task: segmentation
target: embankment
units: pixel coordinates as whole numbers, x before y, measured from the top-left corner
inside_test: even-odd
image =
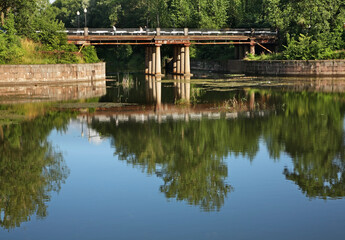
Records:
[[[99,80],[105,80],[106,74],[105,63],[91,63],[87,64],[56,64],[34,65],[0,65],[0,84],[41,84],[75,82],[81,82]]]
[[[191,60],[191,68],[194,70],[202,70],[220,72],[235,74],[260,75],[281,76],[295,76],[326,77],[345,77],[345,60],[311,60],[307,61],[299,60],[283,60],[261,61],[232,60],[219,61],[203,60],[201,61]]]

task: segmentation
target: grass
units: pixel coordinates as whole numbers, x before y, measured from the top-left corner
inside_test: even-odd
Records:
[[[66,54],[65,53],[57,51],[44,51],[44,47],[39,43],[33,42],[33,41],[26,38],[22,39],[21,40],[21,57],[17,58],[7,64],[51,64],[60,63],[62,54]],[[81,55],[79,55],[72,53],[67,53],[70,54],[74,54],[73,58],[76,58],[77,62],[81,63],[85,62],[84,61]]]
[[[262,53],[264,54],[256,55],[248,54],[248,56],[243,60],[247,60],[251,61],[250,60],[256,61],[273,60],[281,60],[283,59],[283,55],[282,53],[278,53],[266,54]]]

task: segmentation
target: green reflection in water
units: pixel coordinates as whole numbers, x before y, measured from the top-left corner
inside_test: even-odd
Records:
[[[38,117],[30,121],[25,121],[20,124],[4,125],[0,127],[1,132],[0,139],[0,211],[1,215],[0,222],[0,226],[6,229],[19,227],[22,222],[29,221],[32,215],[36,215],[39,218],[44,218],[47,214],[47,207],[46,203],[50,201],[52,192],[58,192],[69,174],[69,170],[65,163],[62,154],[55,150],[47,138],[50,133],[54,128],[61,131],[65,131],[71,115],[70,113],[49,112],[43,116]]]
[[[281,152],[287,152],[292,158],[295,169],[285,169],[284,173],[287,179],[294,181],[306,195],[311,198],[317,197],[325,199],[328,198],[336,198],[345,196],[345,147],[344,123],[343,119],[345,110],[344,97],[340,95],[325,94],[319,93],[308,93],[304,92],[300,94],[287,93],[282,95],[285,109],[282,114],[269,118],[265,132],[265,137],[271,156],[278,159]]]
[[[118,156],[134,166],[139,166],[149,174],[155,174],[163,180],[160,190],[168,198],[174,198],[199,206],[206,211],[220,210],[232,188],[226,181],[228,170],[223,160],[228,154],[244,155],[252,162],[259,150],[259,140],[263,139],[272,158],[278,161],[282,153],[286,153],[291,156],[294,166],[293,170],[285,169],[284,173],[287,179],[295,182],[308,197],[333,198],[345,196],[345,186],[344,181],[345,167],[344,148],[345,150],[343,124],[345,109],[344,96],[340,94],[334,94],[299,92],[277,92],[270,90],[257,90],[248,92],[258,102],[275,111],[271,111],[270,115],[262,117],[212,120],[203,118],[199,121],[169,121],[161,123],[150,121],[144,124],[138,124],[133,122],[121,123],[118,128],[114,122],[100,122],[94,120],[91,126],[102,135],[111,137]],[[237,94],[242,98],[244,94]]]

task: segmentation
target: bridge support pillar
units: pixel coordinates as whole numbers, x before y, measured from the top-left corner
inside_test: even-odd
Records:
[[[184,74],[185,72],[185,48],[183,45],[181,48],[181,65],[180,69],[181,67],[181,72],[179,73]]]
[[[174,46],[173,51],[173,74],[176,74],[177,72],[177,54],[178,50],[177,46]]]
[[[147,47],[149,46],[145,47],[145,74],[149,74],[149,47]]]
[[[161,76],[161,52],[160,50],[161,44],[156,44],[154,47],[150,46],[146,47],[145,56],[145,74],[152,75],[157,75]]]
[[[190,47],[189,49],[190,44],[185,44],[184,51],[185,49],[185,61],[184,74],[187,75],[191,75],[190,68]]]
[[[173,60],[173,74],[182,75],[186,75],[190,76],[192,75],[190,69],[190,43],[186,43],[182,45],[175,45],[174,47]]]
[[[155,47],[151,47],[152,49],[152,56],[151,54],[152,58],[152,70],[151,74],[155,74],[156,72],[156,49]]]
[[[153,58],[152,60],[153,49],[150,45],[148,48],[147,46],[147,50],[148,66],[148,74],[152,74],[153,72]]]
[[[255,44],[256,44],[254,40],[252,39],[251,38],[250,45],[250,53],[251,55],[255,55]]]
[[[176,54],[177,52],[176,59],[176,74],[180,74],[181,72],[181,48],[182,47],[178,46],[175,48],[177,49]]]
[[[160,50],[161,44],[156,44],[155,47],[155,53],[156,59],[155,64],[156,62],[155,70],[155,74],[157,75],[161,75],[161,52]]]

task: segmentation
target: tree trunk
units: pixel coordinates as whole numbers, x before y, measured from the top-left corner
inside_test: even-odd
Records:
[[[5,13],[1,12],[1,25],[4,26],[5,24],[4,14]]]

